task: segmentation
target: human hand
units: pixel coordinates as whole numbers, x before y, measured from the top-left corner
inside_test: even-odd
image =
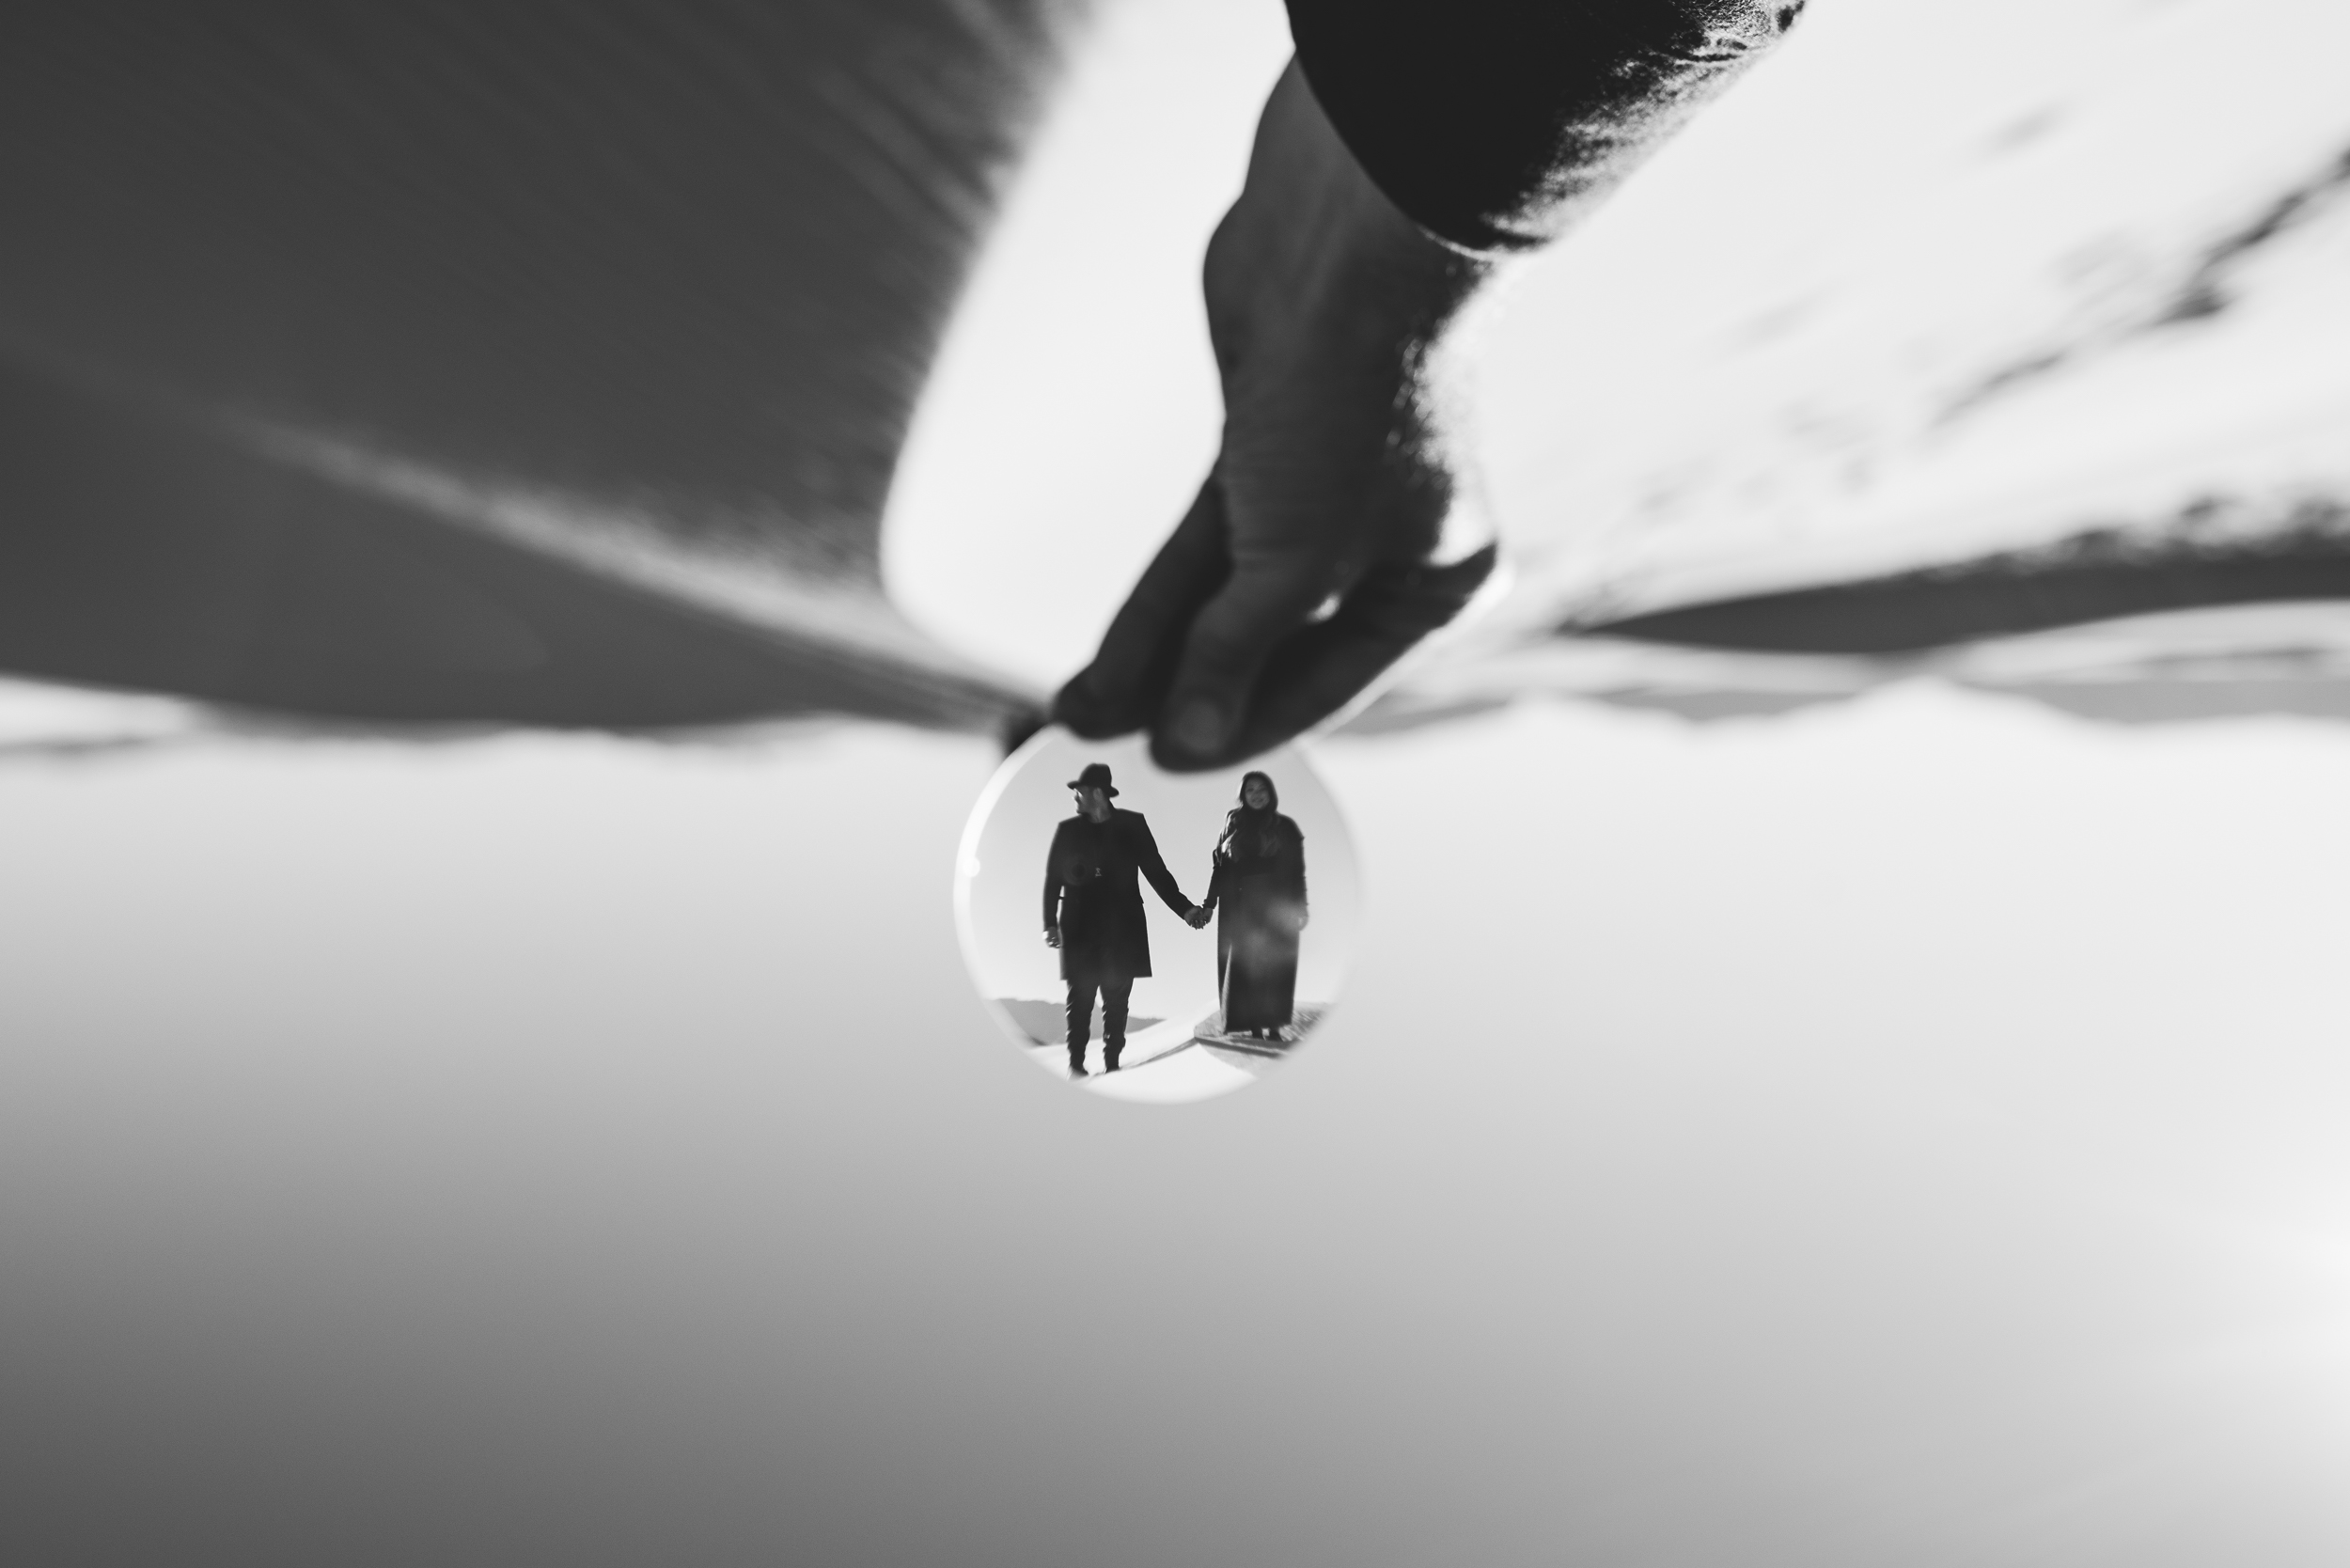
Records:
[[[1203,906],[1196,906],[1186,917],[1188,924],[1195,930],[1204,928],[1211,918],[1211,912]]]
[[[1044,939],[1048,948],[1058,949],[1062,945],[1062,933],[1058,923],[1045,928]]]
[[[1102,739],[1149,726],[1153,760],[1177,772],[1228,765],[1281,743],[1343,707],[1422,637],[1456,617],[1493,572],[1496,549],[1455,506],[1455,484],[1431,422],[1429,362],[1435,338],[1489,268],[1426,237],[1376,189],[1332,129],[1293,62],[1266,102],[1244,191],[1211,240],[1202,281],[1227,413],[1221,451],[1196,500],[1117,615],[1094,659],[1056,698],[1055,716],[1082,737]]]
[[[1302,906],[1295,911],[1295,929],[1301,933],[1306,929],[1309,921],[1309,912]]]

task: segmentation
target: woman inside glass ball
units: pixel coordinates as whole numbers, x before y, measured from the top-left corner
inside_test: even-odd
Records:
[[[1292,1022],[1300,937],[1308,918],[1302,832],[1293,821],[1277,810],[1277,792],[1268,774],[1253,770],[1243,777],[1239,798],[1212,854],[1212,879],[1202,908],[1218,913],[1217,964],[1224,1033],[1280,1041]]]

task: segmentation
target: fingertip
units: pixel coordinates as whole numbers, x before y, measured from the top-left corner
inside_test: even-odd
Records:
[[[1122,714],[1120,705],[1104,697],[1096,687],[1094,666],[1089,666],[1062,686],[1051,702],[1051,718],[1083,739],[1103,741],[1139,728],[1139,721]]]
[[[1214,742],[1204,746],[1196,743],[1203,737],[1196,732],[1179,739],[1172,722],[1164,722],[1152,729],[1149,748],[1152,760],[1166,772],[1179,774],[1208,771],[1225,765],[1230,745],[1229,734],[1220,724]]]
[[[1151,730],[1151,756],[1160,766],[1173,772],[1202,771],[1221,764],[1237,723],[1231,708],[1211,697],[1177,693],[1163,707]]]
[[[1177,750],[1202,758],[1218,754],[1227,744],[1231,724],[1229,711],[1221,704],[1205,697],[1195,697],[1180,701],[1174,708],[1167,729],[1168,745]]]

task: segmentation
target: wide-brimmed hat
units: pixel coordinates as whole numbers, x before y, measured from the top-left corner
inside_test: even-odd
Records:
[[[1093,787],[1100,787],[1106,796],[1114,797],[1120,792],[1111,783],[1111,770],[1105,763],[1095,762],[1085,765],[1078,777],[1068,782],[1068,787],[1073,790]]]

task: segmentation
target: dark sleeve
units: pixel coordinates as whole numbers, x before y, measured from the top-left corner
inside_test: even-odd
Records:
[[[1549,240],[1614,184],[1792,24],[1804,0],[1287,0],[1299,64],[1323,110],[1376,185],[1412,219],[1443,241],[1478,253],[1528,248]]]
[[[1219,855],[1212,851],[1211,862],[1212,871],[1206,893],[1201,902],[1201,906],[1213,911],[1219,902],[1226,863]]]
[[[1181,891],[1165,863],[1146,821],[1137,815],[1133,821],[1134,851],[1136,862],[1143,874],[1168,907],[1179,915],[1188,914],[1194,906]]]
[[[1063,886],[1061,875],[1063,861],[1060,846],[1065,828],[1058,825],[1048,851],[1043,887],[1042,917],[1044,929],[1049,930],[1058,923],[1058,906]]]

